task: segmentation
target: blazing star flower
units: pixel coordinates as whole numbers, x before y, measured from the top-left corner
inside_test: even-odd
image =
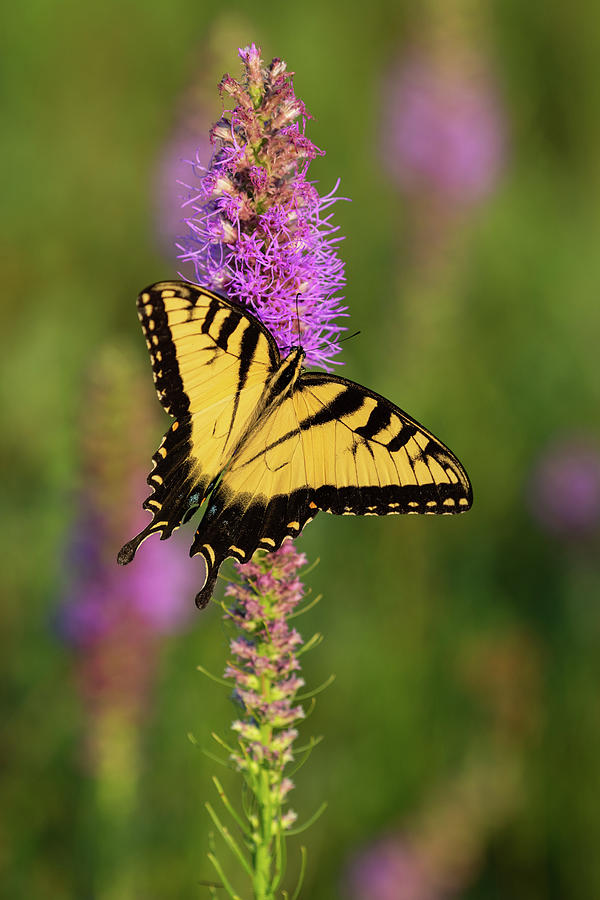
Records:
[[[239,631],[230,643],[231,658],[224,675],[235,685],[235,698],[245,714],[231,725],[238,736],[240,751],[232,754],[232,761],[237,769],[251,776],[262,770],[267,774],[279,806],[294,785],[283,773],[285,766],[293,759],[292,744],[297,735],[295,725],[304,718],[304,710],[295,700],[297,693],[305,683],[298,673],[301,668],[296,654],[303,642],[301,636],[287,621],[302,599],[304,591],[297,572],[307,562],[304,554],[298,553],[290,540],[286,540],[279,550],[269,554],[262,554],[248,564],[235,564],[243,582],[229,584],[226,590],[226,609],[224,618],[236,626]],[[296,816],[289,809],[285,815],[289,827]]]
[[[182,547],[172,542],[161,546],[150,540],[140,554],[141,563],[123,576],[103,561],[101,551],[107,542],[112,550],[112,541],[108,541],[98,522],[88,515],[82,515],[77,523],[74,541],[70,554],[74,576],[68,600],[62,608],[60,618],[60,629],[65,640],[75,647],[82,648],[109,637],[111,629],[124,617],[136,619],[138,628],[158,635],[176,631],[190,622],[189,604],[185,602],[184,594],[190,583]],[[142,480],[142,472],[136,476],[138,483]],[[85,544],[80,543],[83,534]]]
[[[303,133],[308,113],[296,96],[284,62],[276,58],[265,68],[254,44],[239,51],[245,73],[239,82],[226,75],[220,89],[236,104],[210,129],[215,151],[209,166],[194,165],[195,186],[188,186],[188,236],[179,243],[180,259],[192,264],[197,282],[221,291],[251,308],[273,334],[283,354],[301,343],[308,364],[328,367],[339,350],[338,336],[344,330],[337,320],[345,311],[338,293],[345,283],[343,263],[336,254],[337,232],[328,210],[335,200],[334,191],[322,198],[306,176],[309,162],[322,153]],[[286,804],[294,782],[284,773],[294,757],[293,746],[304,711],[297,698],[304,682],[300,675],[299,653],[316,641],[302,647],[302,637],[288,624],[304,594],[297,572],[306,560],[288,539],[277,551],[257,554],[250,563],[235,565],[241,580],[225,588],[225,618],[236,631],[230,643],[231,656],[224,677],[234,684],[233,699],[240,713],[232,724],[238,745],[229,749],[231,764],[242,774],[253,801],[245,804],[246,822],[234,815],[244,832],[248,860],[208,803],[211,819],[250,877],[255,897],[272,897],[279,891],[285,868],[285,838],[297,816]],[[238,896],[229,884],[212,844],[209,858],[230,898]],[[227,810],[233,811],[219,784],[215,782]],[[298,897],[300,885],[291,893]]]
[[[212,84],[225,69],[230,59],[230,47],[237,44],[253,27],[240,10],[233,13],[225,7],[221,12],[217,11],[210,24],[203,32],[193,57],[191,76],[176,100],[167,137],[157,160],[154,185],[155,219],[159,247],[171,256],[174,244],[179,240],[183,227],[182,203],[187,193],[180,187],[189,180],[190,167],[208,167],[214,150],[209,137],[210,125],[219,114],[220,105]]]
[[[70,580],[66,597],[57,616],[57,626],[62,638],[76,650],[78,680],[84,700],[92,713],[115,704],[142,711],[152,682],[161,636],[186,626],[191,616],[184,596],[191,587],[192,576],[183,546],[172,542],[144,547],[139,565],[123,572],[113,563],[114,549],[127,531],[139,523],[131,521],[131,510],[140,509],[134,499],[144,481],[143,472],[135,456],[138,441],[126,442],[127,428],[133,434],[145,431],[153,435],[152,418],[144,410],[144,393],[134,364],[125,353],[110,347],[101,352],[88,393],[83,428],[83,476],[79,502],[80,508],[67,551]]]
[[[544,529],[556,535],[574,539],[596,532],[600,526],[600,447],[589,438],[558,440],[547,448],[539,460],[532,476],[529,493],[529,502],[533,515]]]
[[[356,900],[448,900],[464,896],[483,865],[490,838],[512,817],[522,795],[522,770],[516,745],[506,741],[505,734],[501,734],[496,747],[492,744],[476,753],[444,783],[435,786],[420,808],[403,829],[383,836],[359,851],[350,861],[344,874],[344,896]]]
[[[211,140],[216,149],[209,166],[193,165],[193,185],[186,185],[189,196],[184,206],[189,233],[178,245],[181,261],[192,264],[197,282],[223,292],[249,306],[270,329],[283,353],[300,343],[305,350],[307,364],[328,368],[339,349],[339,335],[344,329],[337,320],[346,313],[339,294],[345,283],[344,266],[335,249],[339,238],[329,210],[336,199],[334,190],[322,198],[307,177],[309,162],[323,153],[304,135],[308,112],[294,93],[292,78],[283,61],[276,58],[265,68],[254,44],[238,52],[244,65],[244,76],[239,82],[226,75],[221,82],[221,94],[229,96],[236,105],[211,128]]]
[[[345,894],[353,900],[443,900],[444,894],[435,889],[427,866],[418,853],[402,835],[391,836],[382,839],[356,856],[350,865],[345,879],[346,883]]]
[[[396,65],[386,80],[385,127],[383,138],[383,158],[390,175],[408,192],[431,191],[459,206],[469,205],[489,194],[496,184],[503,162],[505,139],[505,128],[497,94],[489,78],[421,53],[408,56]]]

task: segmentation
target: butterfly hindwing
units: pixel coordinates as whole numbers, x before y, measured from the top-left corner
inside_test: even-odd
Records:
[[[151,357],[154,378],[159,399],[168,413],[176,418],[153,457],[153,469],[147,480],[154,490],[143,505],[153,514],[153,522],[121,550],[120,561],[129,562],[143,538],[156,531],[166,538],[199,507],[233,451],[236,443],[254,415],[268,380],[279,364],[279,353],[273,338],[260,322],[243,308],[208,290],[179,282],[160,282],[143,291],[138,298],[138,311]]]
[[[207,570],[207,581],[195,601],[202,607],[210,598],[220,565],[229,556],[241,562],[248,562],[259,547],[270,552],[277,549],[286,537],[297,537],[306,523],[317,511],[316,504],[311,501],[311,492],[306,483],[306,464],[293,403],[289,396],[268,413],[239,449],[209,500],[205,514],[198,528],[191,550],[192,555],[198,553],[203,556]]]

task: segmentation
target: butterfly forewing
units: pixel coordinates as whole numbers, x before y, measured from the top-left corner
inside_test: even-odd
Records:
[[[319,480],[311,479],[309,483],[315,487],[318,507],[337,514],[380,515],[405,513],[450,514],[462,512],[471,507],[472,495],[469,479],[456,457],[425,428],[385,398],[347,379],[316,373],[306,373],[300,381],[294,399],[299,410],[299,425],[306,447],[309,433],[313,446],[316,440],[327,465],[324,477],[313,469]]]
[[[140,535],[122,549],[121,562],[129,561],[142,539],[157,530],[166,538],[201,505],[209,488],[227,463],[240,436],[254,415],[268,379],[279,363],[279,354],[272,336],[254,317],[249,317],[241,307],[207,290],[178,282],[161,282],[143,291],[138,298],[138,311],[151,357],[154,378],[159,399],[169,414],[176,418],[153,458],[154,467],[148,479],[154,491],[143,504],[153,515],[153,520]]]

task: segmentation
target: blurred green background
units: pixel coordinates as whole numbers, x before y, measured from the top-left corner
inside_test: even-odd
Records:
[[[298,623],[305,636],[322,631],[326,641],[303,659],[309,686],[336,675],[303,730],[326,738],[297,775],[292,804],[303,821],[326,799],[329,809],[302,839],[310,854],[304,897],[415,900],[438,897],[593,900],[600,897],[600,753],[598,362],[600,259],[600,14],[594,4],[525,4],[516,0],[342,3],[212,4],[182,0],[89,4],[35,0],[2,11],[3,185],[2,353],[3,441],[2,731],[0,895],[8,900],[208,897],[199,881],[213,876],[205,856],[214,765],[186,736],[209,748],[213,730],[227,737],[233,712],[226,692],[196,672],[198,663],[220,675],[228,652],[218,609],[193,614],[187,626],[153,644],[142,713],[118,704],[131,690],[127,665],[110,656],[100,677],[118,673],[117,688],[89,696],[89,655],[67,645],[56,617],[73,584],[69,548],[91,480],[119,523],[127,497],[101,469],[106,453],[117,469],[125,456],[139,466],[137,505],[152,452],[167,423],[157,404],[134,303],[141,287],[179,271],[168,240],[179,188],[165,189],[179,142],[197,143],[220,109],[216,86],[223,73],[240,74],[237,49],[253,40],[296,72],[295,88],[313,116],[307,134],[327,153],[310,167],[324,194],[341,178],[340,193],[353,201],[334,206],[347,268],[347,298],[358,337],[343,346],[344,374],[388,396],[441,436],[464,462],[474,484],[475,506],[466,517],[367,519],[318,517],[298,544],[318,564],[305,581],[324,600]],[[432,115],[460,125],[460,88],[484,92],[497,156],[477,190],[464,175],[397,169],[395,133],[421,127],[419,115],[398,124],[406,96],[393,85],[414,58],[431,67],[438,94]],[[363,892],[357,873],[366,858],[387,875],[389,893]],[[438,146],[442,170],[480,126],[467,118],[463,131]],[[96,400],[104,379],[111,381],[110,433],[105,435]],[[116,527],[107,560],[131,534]],[[300,838],[290,841],[290,874],[296,869]],[[116,650],[132,658],[147,651],[126,642]],[[113,352],[123,361],[118,380],[106,358]],[[132,429],[143,406],[149,425]]]

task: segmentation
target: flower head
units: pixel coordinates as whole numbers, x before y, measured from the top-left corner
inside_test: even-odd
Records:
[[[345,284],[344,265],[337,254],[338,228],[332,224],[331,205],[336,201],[335,190],[322,197],[307,177],[308,164],[322,153],[305,135],[306,109],[294,92],[291,76],[282,60],[275,59],[265,68],[258,49],[253,44],[239,51],[245,73],[239,82],[228,75],[221,81],[221,92],[235,103],[210,130],[215,150],[209,166],[193,165],[188,199],[184,203],[189,234],[179,242],[180,259],[193,265],[196,280],[248,305],[270,329],[283,353],[300,344],[306,352],[307,364],[327,367],[339,350],[338,338],[343,329],[338,320],[345,312],[339,292]]]

